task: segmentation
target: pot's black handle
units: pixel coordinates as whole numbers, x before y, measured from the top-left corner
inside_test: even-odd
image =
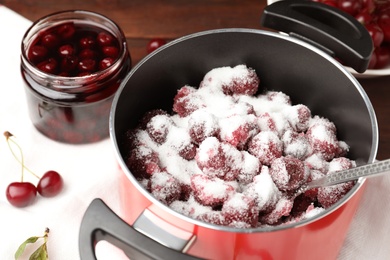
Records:
[[[95,250],[95,246],[99,241],[104,240],[114,245],[123,250],[126,255],[131,259],[165,259],[170,260],[175,259],[192,260],[201,259],[166,247],[159,243],[140,233],[125,222],[118,216],[100,199],[94,199],[89,206],[84,215],[81,223],[79,235],[79,251],[81,260],[96,260]]]
[[[368,32],[363,25],[350,15],[334,7],[322,3],[302,0],[287,0],[285,1],[279,1],[265,7],[261,20],[263,26],[290,34],[320,48],[335,57],[340,59],[344,64],[353,68],[358,72],[362,73],[367,69],[373,50],[373,45],[372,40]]]

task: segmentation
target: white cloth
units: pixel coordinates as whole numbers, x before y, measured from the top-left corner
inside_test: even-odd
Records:
[[[1,133],[0,142],[0,259],[7,260],[14,259],[13,255],[21,243],[30,236],[42,236],[46,227],[50,228],[48,247],[49,257],[56,260],[79,260],[78,243],[78,235],[80,223],[83,215],[90,202],[95,198],[102,198],[115,212],[119,213],[119,206],[118,177],[120,173],[112,147],[109,139],[93,144],[83,145],[69,145],[56,142],[45,137],[34,128],[28,116],[22,77],[20,73],[20,50],[21,40],[26,30],[32,23],[4,6],[0,6],[0,33],[2,39],[0,45],[0,129]],[[64,189],[58,196],[51,198],[45,198],[38,195],[34,204],[24,208],[15,208],[8,203],[5,193],[8,184],[21,179],[21,167],[13,157],[2,134],[5,131],[9,131],[16,136],[18,142],[23,150],[26,166],[41,176],[48,170],[56,170],[62,175],[65,184]],[[99,246],[97,250],[99,259],[121,259],[115,256],[115,251],[105,250],[105,246]],[[25,172],[25,180],[37,183],[38,179]],[[29,246],[21,259],[29,259],[25,257],[37,246]]]
[[[32,125],[28,117],[22,78],[20,74],[20,45],[23,34],[32,23],[4,6],[0,6],[0,33],[1,37],[0,56],[0,76],[1,81],[0,104],[0,131],[10,131],[15,135],[24,152],[26,165],[38,173],[43,173],[48,170],[56,170],[64,177],[65,187],[61,194],[52,198],[45,198],[38,196],[34,204],[22,209],[11,206],[6,199],[5,192],[7,185],[12,182],[20,180],[21,168],[11,154],[4,138],[0,138],[0,259],[5,260],[13,259],[14,253],[20,244],[28,237],[42,235],[46,227],[50,228],[48,248],[50,258],[56,260],[70,260],[79,259],[78,244],[78,236],[81,219],[89,203],[95,198],[100,197],[116,212],[120,215],[120,201],[118,189],[119,185],[118,181],[120,173],[111,143],[108,139],[95,144],[83,145],[66,145],[51,140],[41,135]],[[340,260],[390,259],[390,184],[390,175],[367,180],[366,190],[339,257]],[[122,253],[105,244],[97,248],[98,259],[125,259]],[[37,179],[25,173],[26,179],[36,183]],[[30,248],[26,253],[32,253]]]

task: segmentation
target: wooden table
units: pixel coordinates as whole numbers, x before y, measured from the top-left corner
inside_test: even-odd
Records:
[[[231,27],[254,28],[262,29],[259,22],[262,11],[266,4],[266,0],[198,0],[194,1],[176,0],[93,0],[80,1],[66,0],[39,0],[0,0],[0,3],[29,19],[34,21],[45,15],[58,11],[73,9],[83,9],[97,12],[107,16],[119,24],[126,36],[134,65],[147,54],[146,45],[151,38],[163,38],[169,40],[188,34],[204,30]],[[388,103],[390,99],[390,76],[359,80],[366,91],[374,107],[378,120],[380,139],[377,159],[383,159],[390,158],[390,107]]]

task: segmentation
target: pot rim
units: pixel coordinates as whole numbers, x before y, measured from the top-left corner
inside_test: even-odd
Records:
[[[310,218],[292,223],[288,223],[275,226],[268,226],[244,229],[212,224],[197,220],[175,211],[159,201],[155,198],[136,180],[127,167],[119,151],[117,139],[115,135],[115,119],[116,105],[123,89],[131,76],[145,63],[152,57],[158,53],[179,43],[194,38],[211,34],[230,33],[247,33],[260,34],[280,38],[305,47],[321,56],[332,63],[335,66],[351,81],[360,94],[368,110],[371,121],[372,134],[372,145],[369,158],[367,163],[371,163],[375,161],[378,147],[379,136],[376,116],[370,100],[363,88],[354,76],[341,64],[328,54],[316,47],[299,39],[284,34],[257,29],[237,28],[227,28],[223,29],[216,29],[203,31],[183,36],[167,43],[145,57],[137,64],[136,64],[123,80],[114,97],[110,113],[109,130],[111,142],[115,150],[115,153],[121,168],[133,185],[150,201],[155,205],[178,218],[196,225],[215,230],[238,233],[244,233],[271,232],[301,227],[321,219],[334,212],[342,206],[353,196],[358,192],[365,182],[365,178],[360,178],[351,190],[341,199],[332,206]]]

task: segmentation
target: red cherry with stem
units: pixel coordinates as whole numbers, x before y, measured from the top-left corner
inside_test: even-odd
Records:
[[[23,153],[21,148],[16,141],[12,139],[13,135],[7,131],[3,133],[6,138],[7,143],[14,158],[21,164],[22,168],[22,177],[21,182],[15,182],[10,184],[7,188],[6,194],[7,198],[11,204],[19,207],[23,207],[31,204],[34,200],[36,196],[37,190],[43,197],[52,197],[58,194],[62,190],[63,186],[63,180],[59,173],[55,171],[49,171],[44,174],[41,178],[28,168],[24,164],[24,158]],[[36,187],[32,184],[28,182],[23,182],[24,169],[28,171],[37,178],[39,178],[38,187]],[[21,159],[18,158],[11,147],[10,142],[17,146],[20,152]]]
[[[59,193],[60,193],[63,187],[63,181],[61,176],[58,172],[51,170],[45,173],[40,179],[38,183],[37,188],[38,193],[44,197],[51,197],[55,196]]]
[[[32,204],[34,201],[36,197],[37,189],[32,183],[26,182],[14,182],[10,184],[9,184],[6,190],[6,195],[7,199],[10,203],[12,205],[16,207],[25,207]]]
[[[166,44],[166,41],[165,40],[160,38],[155,38],[157,39],[151,39],[148,44],[147,47],[147,52],[150,53],[154,51],[160,47]]]

